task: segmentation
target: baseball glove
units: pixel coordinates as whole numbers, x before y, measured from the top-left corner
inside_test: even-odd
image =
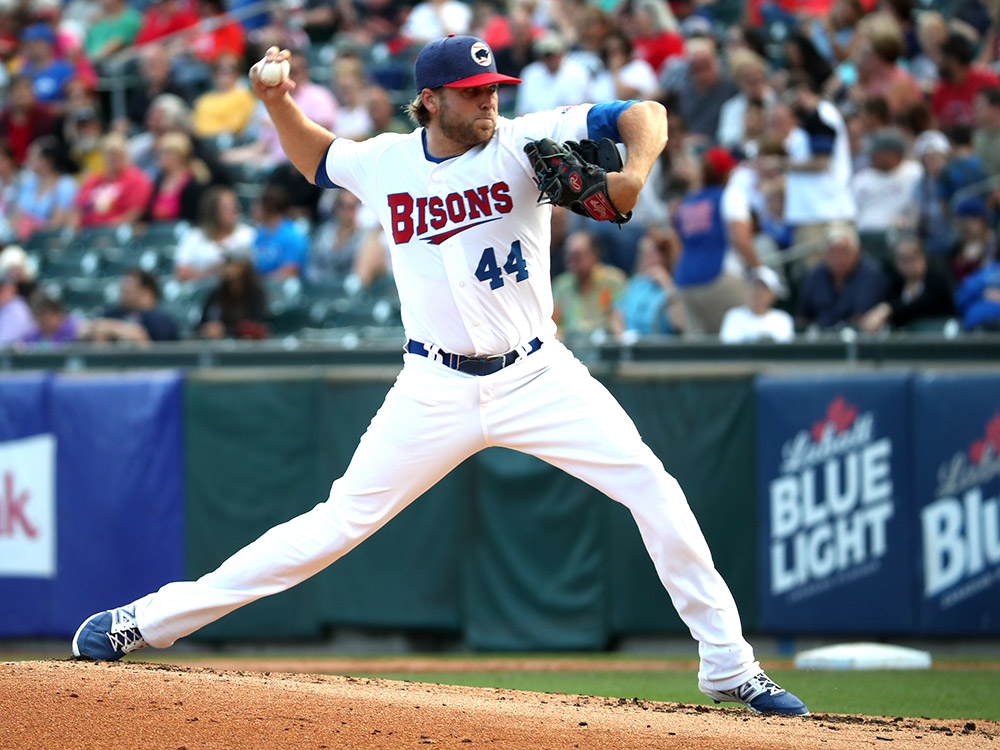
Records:
[[[524,150],[535,173],[535,181],[540,190],[539,201],[568,208],[578,214],[599,221],[610,221],[619,225],[626,223],[631,219],[633,213],[623,214],[613,205],[607,190],[607,172],[621,171],[624,163],[614,142],[606,138],[598,142],[592,140],[558,142],[545,138],[525,144]]]

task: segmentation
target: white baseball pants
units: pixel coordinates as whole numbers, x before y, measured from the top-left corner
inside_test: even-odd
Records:
[[[534,455],[584,481],[631,509],[659,577],[681,617],[700,646],[700,686],[723,691],[742,684],[760,669],[744,637],[734,598],[714,566],[707,544],[679,486],[640,437],[634,424],[614,398],[560,342],[548,341],[539,351],[490,376],[465,375],[420,355],[406,354],[403,369],[362,439],[344,475],[333,483],[329,499],[303,514],[273,528],[197,581],[171,583],[136,602],[137,624],[148,644],[163,648],[245,604],[289,588],[327,567],[368,537],[469,456],[488,446],[502,446]]]

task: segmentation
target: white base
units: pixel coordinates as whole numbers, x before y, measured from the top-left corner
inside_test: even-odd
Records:
[[[880,670],[929,669],[932,662],[930,652],[898,646],[873,643],[847,643],[813,649],[799,653],[795,659],[795,667],[799,669],[826,670]]]

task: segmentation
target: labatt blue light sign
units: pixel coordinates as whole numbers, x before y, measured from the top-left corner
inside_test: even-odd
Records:
[[[917,407],[917,448],[916,459],[922,582],[920,602],[920,630],[944,634],[1000,634],[1000,376],[951,377],[921,377],[914,388]]]
[[[910,448],[906,407],[908,388],[905,376],[799,379],[761,378],[758,382],[758,426],[762,626],[786,631],[907,630],[912,626],[912,566],[907,565],[910,534],[903,505],[909,485],[907,467]]]

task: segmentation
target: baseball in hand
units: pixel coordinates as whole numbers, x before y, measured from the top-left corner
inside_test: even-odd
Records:
[[[269,62],[262,60],[259,70],[259,80],[266,86],[270,87],[277,86],[289,78],[289,64],[287,60],[275,61],[273,60]]]

